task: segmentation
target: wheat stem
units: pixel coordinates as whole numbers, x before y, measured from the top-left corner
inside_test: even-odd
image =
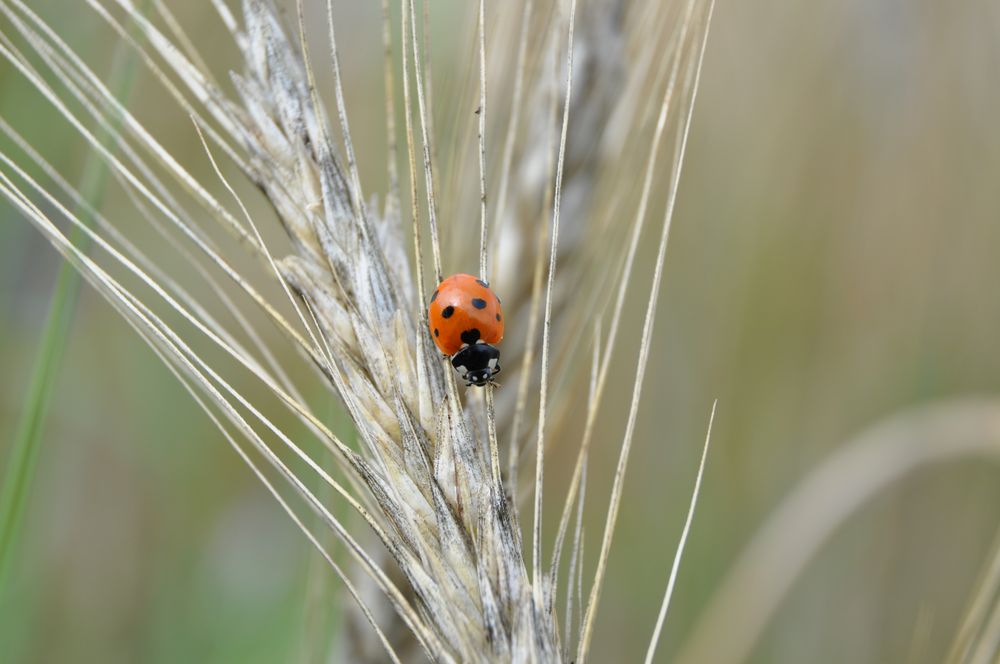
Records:
[[[964,399],[915,408],[884,420],[834,448],[834,452],[806,475],[774,508],[733,563],[677,653],[675,661],[685,664],[708,662],[730,664],[746,661],[752,648],[810,560],[821,550],[823,543],[855,513],[894,484],[920,470],[942,464],[952,464],[961,459],[990,462],[996,470],[1000,465],[1000,401],[985,399]],[[724,627],[725,638],[718,637]]]
[[[488,282],[487,255],[487,228],[486,165],[486,145],[485,141],[486,119],[486,94],[487,90],[486,73],[485,22],[485,0],[480,0],[478,16],[479,72],[479,105],[477,110],[478,122],[478,143],[480,199],[480,229],[479,270],[481,279]]]
[[[211,74],[211,70],[190,38],[174,14],[163,0],[153,0],[154,7],[166,24],[168,28],[189,59],[203,74],[208,82],[214,87],[218,88],[218,83]]]
[[[281,461],[215,386],[212,381],[218,384],[264,425],[344,498],[362,515],[387,547],[400,557],[405,554],[351,496],[251,404],[199,358],[175,333],[129,292],[64,237],[45,215],[14,187],[6,175],[0,172],[0,193],[6,196],[45,234],[56,249],[76,266],[81,272],[140,332],[151,334],[185,373],[195,379],[232,422],[253,442],[255,446],[348,546],[352,554],[390,600],[428,652],[439,653],[444,661],[453,661],[436,635],[424,625],[398,589],[364,550],[291,470]]]
[[[174,310],[259,379],[287,406],[302,418],[304,422],[321,435],[321,440],[334,452],[339,453],[348,468],[352,468],[353,452],[345,445],[327,428],[312,415],[307,408],[280,389],[266,373],[254,362],[232,347],[188,311],[137,265],[110,245],[100,236],[85,225],[72,213],[4,155],[0,154],[0,159],[31,186],[42,194],[50,204],[72,223],[75,229],[108,253],[131,273],[135,275],[158,295]],[[304,453],[295,446],[298,455],[305,457]],[[10,182],[6,175],[0,174],[6,182]],[[307,463],[311,463],[311,459],[305,458]],[[78,251],[74,246],[73,251]]]
[[[582,577],[582,544],[583,516],[585,500],[587,467],[587,457],[584,455],[582,474],[583,481],[577,498],[576,522],[570,556],[570,561],[567,576],[565,620],[564,660],[570,661],[569,655],[572,644],[572,627],[574,623],[574,582],[578,577]],[[600,364],[600,344],[601,334],[599,321],[595,321],[593,343],[590,381],[588,393],[588,408],[594,407],[596,395],[596,387],[598,371]],[[553,587],[555,587],[558,564],[555,564],[551,574]],[[582,600],[576,606],[582,608]]]
[[[63,263],[60,267],[24,403],[7,459],[7,466],[0,489],[0,604],[7,588],[8,573],[12,566],[41,443],[41,435],[72,323],[80,281],[79,276],[69,263]],[[99,216],[98,208],[106,190],[107,170],[91,152],[88,156],[80,195],[75,204],[84,216],[84,223],[90,223]],[[135,63],[122,47],[117,47],[113,56],[110,76],[111,86],[123,100],[127,98],[135,81]],[[0,118],[5,133],[14,135],[16,144],[20,137]],[[115,131],[112,126],[101,139],[108,143]]]
[[[670,603],[682,556],[691,527],[703,477],[717,404],[717,399],[713,404],[710,416],[701,458],[685,521],[672,564],[666,588],[657,620],[646,654],[645,664],[651,664],[657,647]]]
[[[35,17],[36,21],[42,25],[44,30],[91,83],[114,112],[122,114],[126,118],[125,126],[139,141],[203,207],[214,215],[226,230],[256,253],[258,249],[245,231],[236,221],[200,184],[130,113],[118,106],[113,98],[106,93],[100,81],[78,56],[46,25]],[[127,41],[140,56],[144,64],[185,113],[196,118],[199,124],[217,146],[245,172],[249,170],[249,166],[241,156],[189,102],[144,47],[133,38],[121,23],[116,20],[95,0],[86,0],[92,8],[123,39]],[[196,67],[183,60],[173,67],[182,79],[202,100],[211,100],[210,87]],[[133,13],[131,17],[143,31],[143,36],[155,45],[170,42],[141,16]],[[234,136],[237,130],[233,120],[214,104],[208,104],[212,117]],[[179,61],[181,57],[177,51],[171,51]],[[22,0],[13,0],[20,5]]]
[[[566,499],[563,506],[555,543],[554,558],[561,550],[569,523],[576,492],[579,486],[583,456],[588,453],[592,442],[596,419],[611,363],[612,353],[616,343],[627,291],[631,283],[632,270],[647,212],[660,148],[669,113],[673,103],[675,88],[682,60],[682,52],[672,48],[667,48],[665,60],[672,61],[671,71],[664,92],[645,168],[639,204],[632,225],[629,242],[622,271],[616,282],[618,286],[613,300],[614,308],[610,318],[610,327],[596,389],[595,408],[588,408],[582,441],[579,449]],[[689,0],[686,6],[688,11],[680,26],[678,43],[682,43],[690,22],[694,0]]]
[[[339,120],[353,188],[353,197],[356,208],[356,213],[360,219],[362,228],[367,230],[368,226],[366,208],[360,180],[360,175],[353,146],[346,109],[346,104],[343,91],[341,70],[336,40],[333,12],[333,0],[327,0],[327,20],[330,45],[330,52],[332,68],[334,73],[335,97]]]
[[[388,187],[387,202],[392,199],[398,207],[400,197],[398,167],[399,150],[396,127],[395,112],[395,98],[394,69],[392,55],[392,35],[389,6],[389,0],[381,0],[382,16],[383,70],[386,122],[387,164]],[[418,271],[422,268],[419,263],[413,268]],[[420,290],[418,295],[422,298],[425,294]]]
[[[409,70],[410,51],[408,41],[410,37],[415,39],[415,35],[409,35],[410,24],[407,20],[407,3],[402,1],[401,34],[402,77],[404,104],[404,115],[410,187],[411,218],[413,238],[414,268],[418,298],[417,364],[421,390],[420,410],[422,422],[431,421],[436,405],[435,401],[444,394],[445,388],[438,368],[437,353],[429,334],[428,311],[424,303],[428,293],[425,284],[416,159],[416,142],[414,136]],[[388,0],[383,0],[384,32],[389,30]],[[439,253],[436,253],[435,274],[435,285],[441,280]]]
[[[212,167],[216,175],[233,198],[253,232],[258,244],[261,248],[273,272],[274,276],[310,338],[313,345],[312,350],[317,353],[321,353],[322,347],[313,332],[290,290],[287,282],[281,273],[256,224],[242,200],[222,172],[200,128],[197,123],[193,122],[194,127]],[[320,327],[316,329],[320,337],[324,337],[324,330]],[[327,357],[327,361],[332,364],[332,357]]]
[[[594,619],[606,570],[610,547],[618,515],[627,464],[635,429],[635,425],[648,359],[660,286],[684,156],[690,129],[710,23],[714,6],[714,0],[710,0],[697,58],[691,64],[691,71],[686,78],[690,83],[691,95],[685,119],[680,128],[680,137],[675,153],[671,180],[652,283],[643,326],[636,377],[624,436],[615,475],[605,528],[594,581],[591,589],[577,661],[583,664],[588,653]]]
[[[432,169],[432,138],[429,132],[429,116],[426,106],[424,87],[425,83],[421,73],[420,51],[418,44],[413,0],[402,0],[404,29],[406,30],[406,18],[409,13],[409,28],[411,32],[411,48],[417,97],[423,153],[423,162],[428,211],[428,220],[431,236],[431,243],[435,274],[435,283],[439,283],[443,278],[443,274],[437,218],[437,204],[435,196],[434,176]],[[404,77],[408,73],[404,67]]]
[[[95,137],[67,107],[37,73],[4,44],[0,43],[0,55],[9,61],[49,102],[98,153],[134,188],[204,253],[237,285],[297,344],[315,358],[308,344],[278,311],[272,307],[260,293],[227,261],[158,197],[129,169]]]
[[[510,438],[509,469],[509,479],[516,512],[521,495],[519,488],[518,474],[520,463],[520,455],[524,446],[520,433],[527,409],[528,389],[532,382],[531,370],[535,363],[538,332],[538,328],[541,323],[541,310],[543,290],[543,283],[546,256],[544,250],[549,231],[548,224],[538,223],[536,259],[532,275],[531,294],[529,300],[529,318],[526,336],[526,342],[521,361],[520,374]],[[557,136],[555,128],[558,115],[558,104],[554,94],[549,108],[549,122],[546,126],[551,129],[552,141],[547,152],[548,162],[546,172],[551,171],[555,166],[557,147]],[[547,180],[541,210],[547,210],[551,204],[553,189],[552,183]]]
[[[205,413],[213,424],[223,435],[229,444],[291,519],[296,526],[316,549],[343,582],[348,591],[359,607],[368,622],[375,632],[387,654],[395,664],[401,664],[400,659],[383,631],[377,623],[369,607],[363,600],[347,574],[336,562],[332,556],[303,522],[262,471],[222,423],[190,382],[173,364],[159,347],[150,342],[151,348]]]
[[[541,595],[543,580],[540,563],[541,555],[542,504],[543,500],[542,489],[544,473],[544,448],[545,420],[547,412],[548,380],[552,309],[552,293],[554,286],[559,232],[560,208],[573,77],[573,44],[577,2],[571,0],[567,44],[566,67],[566,78],[558,157],[554,188],[551,240],[543,322],[543,334],[541,360],[541,376],[536,454],[532,558],[532,578],[538,604],[542,603]]]
[[[515,67],[515,75],[511,100],[510,119],[507,129],[500,168],[500,179],[496,201],[496,210],[494,221],[493,237],[499,242],[502,228],[515,144],[519,129],[527,55],[527,47],[530,19],[533,12],[534,0],[526,0],[523,8],[519,33],[517,57]],[[494,257],[499,249],[494,246]],[[512,438],[512,447],[517,439]]]
[[[944,661],[948,664],[961,664],[968,661],[985,622],[991,605],[1000,594],[1000,531],[998,531],[991,549],[992,553],[986,565],[972,587],[977,590],[968,606]]]
[[[237,22],[233,14],[223,0],[210,0],[210,1],[226,28],[230,35],[234,40],[238,40],[240,36]]]

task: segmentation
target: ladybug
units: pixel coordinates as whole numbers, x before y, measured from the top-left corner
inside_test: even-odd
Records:
[[[472,275],[459,273],[451,276],[440,282],[430,299],[429,308],[429,329],[437,347],[451,362],[467,382],[467,386],[492,384],[492,377],[500,372],[499,351],[494,345],[502,341],[504,330],[504,321],[499,297],[492,291],[486,282]]]

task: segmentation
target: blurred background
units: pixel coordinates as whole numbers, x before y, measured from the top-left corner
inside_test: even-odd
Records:
[[[730,565],[762,522],[802,478],[852,436],[896,411],[942,399],[999,392],[1000,248],[1000,5],[987,1],[888,0],[792,4],[764,0],[753,3],[722,3],[716,8],[676,211],[646,390],[594,642],[593,662],[637,661],[646,649],[683,519],[713,398],[720,400],[706,480],[657,661],[672,661]],[[337,606],[315,609],[316,579],[326,579],[305,541],[158,360],[102,299],[84,288],[47,418],[10,588],[0,616],[0,660],[14,662],[247,662],[314,661],[317,634],[338,638]],[[985,462],[959,461],[926,469],[886,488],[834,533],[795,584],[752,652],[752,662],[937,662],[945,655],[995,535],[1000,514],[1000,469]],[[0,212],[0,464],[7,464],[60,262],[41,234],[5,203]],[[370,191],[385,191],[379,8],[340,3],[337,17],[348,102],[363,177]],[[82,178],[88,152],[74,132],[9,65],[0,62],[0,116],[15,127],[73,183]],[[635,369],[631,359],[616,363],[590,466],[587,554],[595,555]],[[433,3],[435,109],[443,125],[468,63],[468,40],[446,38],[473,25],[474,11],[458,1]],[[164,109],[157,85],[140,71],[128,104],[203,181],[214,180],[187,117]],[[109,72],[116,40],[92,10],[54,0],[29,1],[98,72]],[[207,3],[178,3],[177,15],[220,76],[239,62]],[[562,444],[546,465],[556,478],[569,476],[574,450]],[[112,220],[130,209],[115,189],[102,204]],[[635,331],[641,324],[641,297],[625,321]],[[344,415],[331,402],[328,419],[345,432]],[[652,241],[639,257],[648,268],[656,253]],[[547,524],[559,517],[553,500]]]

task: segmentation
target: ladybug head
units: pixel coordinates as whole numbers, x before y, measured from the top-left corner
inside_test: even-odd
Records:
[[[465,347],[453,356],[451,360],[452,364],[459,372],[468,385],[483,386],[491,382],[492,377],[500,372],[499,358],[500,354],[498,349],[486,342],[478,342]]]

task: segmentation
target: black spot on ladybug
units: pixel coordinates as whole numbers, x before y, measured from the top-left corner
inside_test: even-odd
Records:
[[[496,321],[500,321],[501,320],[501,316],[498,312],[498,314],[496,314]]]
[[[437,290],[435,290],[430,300],[432,303],[436,298],[437,296],[439,291]]]
[[[479,339],[481,335],[480,331],[476,328],[472,328],[462,332],[461,337],[462,342],[469,345],[475,344]]]
[[[488,283],[482,280],[478,279],[476,279],[476,283],[485,288],[489,288],[489,287]]]
[[[441,314],[443,318],[449,318],[453,315],[454,311],[454,306],[449,305],[442,310]]]
[[[434,336],[437,337],[439,336],[439,330],[440,329],[436,328],[434,330]]]
[[[484,309],[486,306],[486,301],[480,298],[473,298],[472,301],[473,306],[478,309]]]

